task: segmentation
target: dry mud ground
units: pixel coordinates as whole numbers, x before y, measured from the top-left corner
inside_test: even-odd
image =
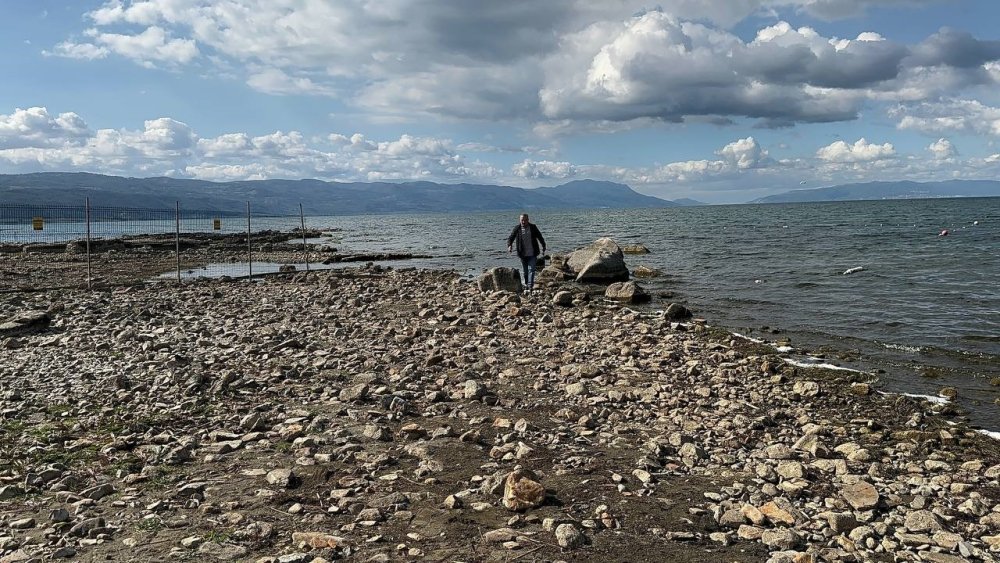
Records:
[[[345,559],[356,561],[993,561],[1000,544],[1000,461],[994,441],[949,420],[948,409],[872,392],[878,384],[862,374],[796,368],[782,363],[773,352],[698,323],[678,323],[594,298],[576,288],[569,308],[553,305],[554,286],[530,296],[483,292],[452,273],[366,267],[244,282],[199,281],[94,291],[71,290],[0,294],[0,320],[25,311],[51,311],[51,325],[43,330],[0,338],[0,561],[281,561],[287,563]],[[519,465],[545,488],[538,505],[515,513],[504,506],[504,478]]]

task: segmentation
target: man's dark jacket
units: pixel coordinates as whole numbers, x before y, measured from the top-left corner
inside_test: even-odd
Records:
[[[544,238],[535,224],[529,222],[528,226],[531,231],[531,238],[534,256],[541,256],[539,245],[539,241],[542,247],[546,246]],[[521,227],[519,223],[514,228],[508,238],[508,246],[516,242],[517,255],[521,256],[527,255],[522,247],[522,240],[519,233]]]

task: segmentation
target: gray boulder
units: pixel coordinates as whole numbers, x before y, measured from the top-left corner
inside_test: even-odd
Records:
[[[522,285],[520,272],[516,269],[505,267],[499,267],[486,270],[477,280],[477,284],[481,292],[499,291],[498,290],[520,293],[522,290]]]
[[[47,329],[51,323],[52,318],[47,312],[27,312],[15,316],[5,321],[0,320],[0,337],[12,337],[41,331]]]
[[[692,312],[682,305],[675,303],[670,303],[664,313],[667,319],[672,320],[680,320],[692,318]]]
[[[606,298],[627,303],[642,303],[650,301],[651,297],[641,286],[632,281],[626,282],[617,282],[612,284],[606,289],[605,294]]]
[[[588,246],[575,251],[569,255],[566,265],[568,269],[575,274],[575,280],[579,282],[606,283],[625,281],[629,280],[629,272],[625,264],[623,251],[615,241],[609,238],[601,238]]]

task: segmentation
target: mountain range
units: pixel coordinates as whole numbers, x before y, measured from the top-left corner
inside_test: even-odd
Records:
[[[626,185],[607,181],[579,180],[552,187],[529,189],[506,186],[474,184],[441,184],[430,182],[355,182],[351,183],[314,180],[268,180],[220,182],[163,177],[131,178],[85,173],[46,173],[0,175],[0,204],[51,206],[81,206],[88,197],[92,206],[172,209],[178,201],[183,209],[217,212],[223,214],[242,214],[249,200],[256,215],[298,214],[300,202],[306,214],[313,215],[420,212],[475,212],[480,211],[670,207],[700,205],[705,203],[685,198],[672,201],[637,193]],[[906,181],[858,183],[811,189],[794,190],[753,200],[748,203],[775,203],[955,197],[1000,197],[1000,181],[951,180],[940,182],[919,183]]]
[[[985,180],[952,180],[948,181],[922,183],[907,181],[858,183],[811,189],[800,189],[757,199],[749,203],[780,203],[861,200],[906,199],[918,199],[952,197],[1000,197],[1000,182]]]
[[[84,173],[35,173],[15,175],[0,175],[0,203],[49,206],[82,205],[87,197],[91,206],[101,206],[172,209],[177,201],[183,209],[239,213],[250,202],[255,214],[298,214],[300,202],[307,214],[318,215],[413,212],[471,212],[482,211],[603,208],[672,207],[680,204],[635,192],[626,185],[604,181],[580,180],[553,187],[528,189],[506,186],[469,184],[440,184],[429,182],[377,183],[346,183],[315,180],[272,180],[219,182],[161,177],[149,178],[130,178]]]

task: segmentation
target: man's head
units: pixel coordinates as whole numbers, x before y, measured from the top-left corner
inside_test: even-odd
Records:
[[[529,218],[528,214],[521,214],[519,218],[520,225],[525,226],[529,225]]]

